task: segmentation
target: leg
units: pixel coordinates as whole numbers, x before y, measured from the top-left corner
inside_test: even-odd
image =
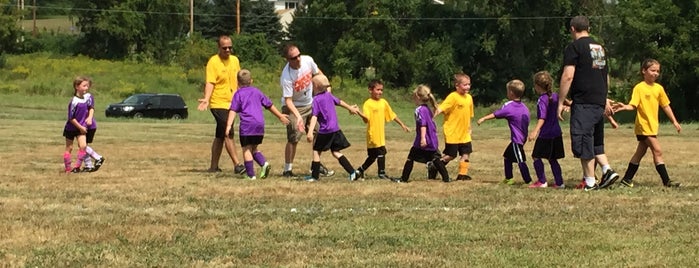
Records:
[[[255,179],[255,172],[254,167],[253,156],[252,151],[254,146],[252,145],[245,145],[247,146],[243,146],[243,152],[244,164],[246,172],[247,178],[250,179]]]
[[[670,179],[665,166],[662,154],[662,150],[657,137],[653,136],[648,136],[645,141],[646,145],[650,148],[653,155],[656,170],[660,176],[664,186],[671,187],[677,187],[681,184],[672,181]]]
[[[65,150],[63,156],[65,171],[67,173],[71,171],[72,157],[73,138],[66,138],[66,143]]]
[[[561,166],[560,165],[557,160],[558,159],[550,159],[549,162],[551,167],[555,182],[556,186],[560,187],[564,185]]]
[[[414,163],[412,160],[408,159],[407,159],[404,165],[401,177],[401,182],[408,182],[409,180],[410,175],[412,171]]]
[[[544,166],[543,162],[541,158],[534,158],[533,164],[537,178],[539,183],[547,183],[547,179],[546,179]]]
[[[220,171],[219,164],[218,166],[219,162],[220,156],[222,152],[224,142],[223,138],[214,138],[212,142],[211,151],[211,159],[209,171],[211,172]]]
[[[237,156],[236,147],[234,141],[234,139],[229,137],[225,137],[224,139],[224,143],[226,150],[232,161],[234,165],[235,166],[239,166],[240,162]]]

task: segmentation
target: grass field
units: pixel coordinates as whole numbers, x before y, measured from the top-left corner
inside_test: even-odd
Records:
[[[207,173],[213,124],[204,120],[210,114],[190,109],[195,121],[107,120],[98,112],[99,129],[93,147],[108,159],[97,173],[62,175],[63,129],[63,110],[43,110],[41,116],[32,116],[37,110],[4,106],[0,131],[0,159],[5,163],[0,173],[0,267],[82,267],[86,266],[131,267],[239,267],[262,266],[307,267],[600,267],[695,267],[699,262],[697,225],[699,188],[695,178],[698,165],[694,150],[699,132],[696,124],[685,125],[682,134],[676,134],[670,125],[662,125],[660,139],[670,175],[684,186],[678,189],[663,189],[648,154],[636,175],[636,188],[586,192],[572,189],[580,177],[579,162],[569,156],[561,161],[568,189],[527,189],[516,172],[517,185],[505,186],[497,183],[503,178],[501,154],[508,141],[509,130],[499,122],[489,122],[473,129],[472,181],[445,183],[426,180],[424,166],[416,164],[411,183],[401,184],[375,179],[376,164],[369,169],[366,181],[350,182],[335,160],[324,154],[323,162],[338,173],[313,184],[280,177],[285,133],[281,124],[268,120],[267,134],[260,148],[273,165],[273,176],[265,180],[248,181],[232,173],[232,163],[224,156],[221,161],[222,173]],[[612,166],[622,174],[636,144],[631,124],[624,124],[620,129],[607,131],[607,150]],[[404,133],[392,123],[387,126],[388,175],[399,176],[414,133]],[[348,119],[342,126],[353,146],[343,152],[356,167],[365,157],[364,128],[359,121]],[[310,144],[301,143],[295,163],[295,172],[304,174],[310,162]],[[409,111],[399,114],[408,125],[413,126]],[[448,165],[452,174],[456,173],[455,164]],[[533,144],[526,144],[525,149],[530,152]]]

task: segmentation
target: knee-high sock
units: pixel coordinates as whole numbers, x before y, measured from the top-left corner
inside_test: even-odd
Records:
[[[252,160],[250,161],[244,161],[244,165],[246,170],[246,173],[248,177],[254,177],[255,175],[254,165]]]
[[[378,157],[377,155],[378,172],[379,176],[384,175],[385,175],[385,165],[386,167],[385,160],[385,155],[379,155]]]
[[[411,160],[406,160],[405,164],[404,165],[402,173],[401,178],[402,181],[407,182],[409,179],[410,175],[412,171],[414,162]]]
[[[444,162],[438,159],[435,159],[432,161],[435,167],[441,176],[443,181],[448,181],[450,180],[448,172],[446,169]]]
[[[85,158],[88,157],[85,151],[86,150],[79,150],[78,153],[75,165],[75,168],[80,168]]]
[[[459,170],[458,174],[461,175],[467,175],[470,164],[469,160],[464,160],[466,161],[460,161],[459,164]]]
[[[508,179],[512,179],[513,177],[513,166],[512,168],[513,161],[510,160],[506,158],[504,158],[504,170],[505,178]]]
[[[253,158],[256,163],[261,166],[265,164],[267,161],[265,157],[260,151],[257,151],[253,153]]]
[[[623,178],[624,181],[631,182],[635,175],[640,165],[640,163],[629,163],[626,171]]]
[[[92,159],[93,158],[89,156],[89,153],[88,156],[84,159],[84,163],[86,168],[93,168],[94,166]]]
[[[91,157],[95,159],[99,159],[103,157],[95,151],[89,146],[87,146],[86,149],[86,153]]]
[[[657,164],[655,167],[662,180],[663,184],[666,185],[669,183],[670,179],[666,169],[665,164]]]
[[[313,161],[311,164],[311,177],[317,180],[318,178],[319,180],[320,170],[320,162]]]
[[[354,172],[354,168],[353,167],[347,158],[343,155],[338,159],[338,161],[348,174],[352,174]]]
[[[540,183],[546,183],[547,181],[545,174],[544,165],[542,159],[538,158],[534,160],[533,164],[537,178]]]
[[[66,152],[65,152],[63,156],[64,164],[66,172],[71,170],[71,164],[72,160],[71,159],[72,157],[70,153]]]
[[[528,167],[526,163],[527,162],[519,162],[518,164],[520,171],[521,174],[525,183],[529,183],[532,181]]]
[[[372,156],[368,156],[363,163],[363,164],[357,169],[363,173],[366,170],[375,162],[376,158],[377,157]]]
[[[550,159],[549,161],[552,171],[556,185],[558,185],[559,186],[564,184],[562,173],[562,170],[560,165],[556,159]]]

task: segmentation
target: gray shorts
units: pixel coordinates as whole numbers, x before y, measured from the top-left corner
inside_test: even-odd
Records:
[[[289,119],[290,123],[286,126],[287,134],[287,141],[290,143],[297,143],[306,136],[305,134],[297,129],[296,123],[296,116],[291,112],[287,106],[282,106],[282,113],[289,115]],[[304,126],[307,132],[309,122],[312,115],[312,105],[305,106],[295,106],[301,116],[304,123]],[[316,128],[319,126],[316,124]]]
[[[571,148],[574,157],[584,159],[592,159],[597,155],[604,154],[604,107],[596,104],[576,104],[574,103],[571,108],[570,124],[571,142]]]

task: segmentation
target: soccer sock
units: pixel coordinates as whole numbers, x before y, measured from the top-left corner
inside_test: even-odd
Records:
[[[63,158],[64,162],[65,169],[66,171],[70,171],[71,169],[71,157],[72,157],[70,153],[68,152],[64,152]]]
[[[75,168],[80,168],[84,160],[87,155],[85,151],[86,150],[79,150],[78,153],[76,161]]]
[[[444,162],[443,162],[440,160],[436,159],[432,161],[435,167],[441,176],[443,181],[447,182],[450,181],[449,175],[447,170],[446,169]]]
[[[562,170],[560,165],[556,159],[550,159],[549,161],[552,171],[556,185],[560,186],[564,185],[562,173]]]
[[[91,157],[95,159],[99,159],[103,157],[95,151],[89,146],[87,146],[86,149],[86,153],[91,156]]]
[[[248,177],[253,177],[255,176],[254,165],[252,160],[250,161],[244,161],[244,165],[246,170],[246,173]]]
[[[414,162],[411,160],[406,160],[405,164],[404,165],[402,173],[401,178],[402,181],[407,182],[412,171]]]
[[[624,181],[631,182],[633,179],[640,165],[640,163],[633,163],[629,162],[628,166],[623,178]]]
[[[546,183],[547,181],[545,174],[544,166],[543,162],[541,158],[538,158],[533,161],[533,163],[534,169],[539,182],[542,183]]]
[[[513,177],[513,169],[512,164],[514,163],[510,160],[506,158],[504,158],[504,170],[505,178],[508,179],[512,179]]]
[[[670,179],[665,166],[664,163],[660,163],[655,166],[656,170],[660,176],[664,185],[667,185],[670,181]]]
[[[265,157],[260,151],[257,151],[253,153],[253,158],[254,160],[258,165],[263,166],[267,161]]]
[[[291,171],[293,166],[293,164],[291,163],[285,163],[284,166],[284,171]]]
[[[528,167],[526,163],[527,162],[519,162],[518,164],[520,171],[521,174],[525,183],[529,184],[532,181]]]
[[[311,166],[311,177],[315,179],[318,179],[320,174],[320,162],[318,161],[312,161]]]
[[[339,158],[338,157],[338,161],[348,174],[352,174],[354,172],[354,168],[353,167],[347,158],[343,155]]]
[[[385,155],[379,155],[378,157],[377,155],[378,172],[379,176],[384,175],[385,175]]]
[[[459,169],[458,174],[461,175],[467,175],[470,164],[469,160],[459,161]]]
[[[86,168],[93,168],[94,166],[92,161],[92,157],[89,156],[89,153],[88,156],[84,159],[84,163]]]
[[[370,156],[368,156],[361,166],[357,169],[363,172],[367,169],[373,164],[376,159],[376,157]]]

